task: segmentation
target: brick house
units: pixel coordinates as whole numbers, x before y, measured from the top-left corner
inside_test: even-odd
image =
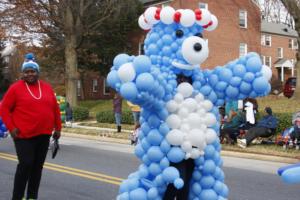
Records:
[[[200,0],[202,1],[189,0],[139,0],[144,4],[145,8],[151,6],[162,7],[170,5],[176,9],[180,8],[185,9],[207,8],[218,18],[219,24],[217,29],[211,32],[207,33],[204,32],[204,36],[208,41],[210,52],[208,59],[202,64],[201,68],[213,68],[219,65],[223,65],[230,61],[235,59],[249,52],[254,51],[259,53],[261,52],[260,39],[261,35],[260,32],[260,9],[256,2],[252,0]],[[93,73],[92,72],[91,77],[86,77],[82,85],[78,83],[78,92],[82,86],[85,88],[85,95],[84,99],[106,99],[112,97],[105,83],[105,78]],[[134,55],[138,55],[143,53],[143,43],[145,36],[145,31],[140,30],[130,34],[130,40],[132,44]]]
[[[262,21],[261,26],[261,50],[262,60],[265,65],[271,67],[273,74],[273,79],[278,79],[283,83],[289,76],[294,76],[295,72],[294,66],[296,62],[296,54],[298,47],[297,39],[298,35],[297,32],[286,25]]]

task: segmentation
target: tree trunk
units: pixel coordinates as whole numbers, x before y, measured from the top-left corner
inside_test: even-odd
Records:
[[[77,106],[77,83],[78,79],[77,66],[77,61],[76,42],[76,35],[72,35],[68,38],[66,38],[65,55],[65,61],[66,61],[65,65],[66,69],[65,74],[66,100],[69,102],[72,107]]]

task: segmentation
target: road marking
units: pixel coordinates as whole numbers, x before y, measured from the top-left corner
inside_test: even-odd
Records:
[[[99,173],[92,172],[84,170],[76,169],[77,168],[68,167],[51,163],[45,162],[44,164],[44,168],[54,171],[60,172],[85,178],[102,182],[104,182],[116,185],[120,185],[123,180],[123,179],[116,177],[111,176]],[[18,161],[16,156],[11,154],[1,153],[0,154],[0,158],[13,161]]]

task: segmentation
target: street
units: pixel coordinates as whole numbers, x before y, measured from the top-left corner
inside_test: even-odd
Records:
[[[49,151],[45,165],[39,195],[39,199],[44,200],[52,199],[77,200],[114,200],[118,192],[119,185],[122,179],[126,178],[128,174],[136,170],[139,162],[133,154],[133,147],[125,144],[108,143],[92,140],[65,137],[60,140],[61,148],[56,158],[52,159]],[[283,163],[228,157],[223,157],[224,161],[224,169],[226,177],[226,183],[230,190],[229,200],[290,200],[299,199],[300,194],[299,185],[290,185],[284,184],[276,174],[278,168],[287,164]],[[0,140],[0,200],[7,200],[11,198],[15,168],[17,163],[13,143],[10,138]]]

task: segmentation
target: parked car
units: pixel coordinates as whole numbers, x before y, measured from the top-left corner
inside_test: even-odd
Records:
[[[296,86],[296,77],[291,77],[287,79],[284,85],[283,92],[284,96],[288,97],[288,98],[292,97]]]

